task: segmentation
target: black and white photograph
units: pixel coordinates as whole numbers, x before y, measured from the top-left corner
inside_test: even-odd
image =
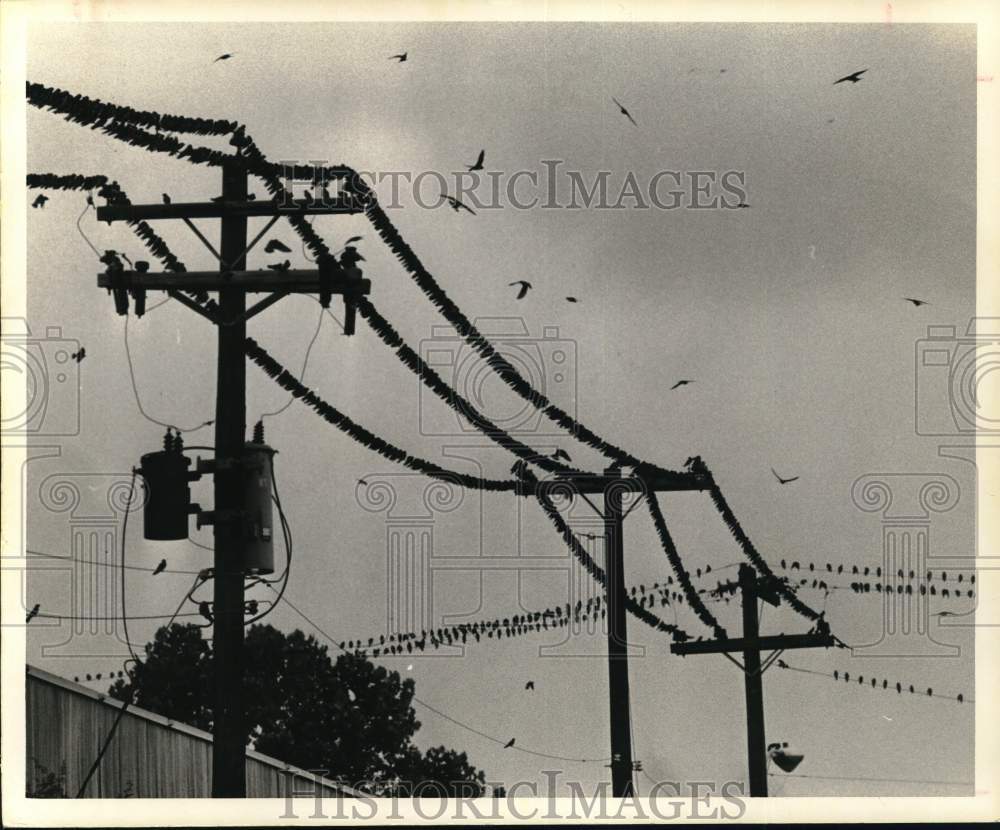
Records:
[[[401,823],[992,820],[999,818],[995,712],[1000,424],[1000,299],[997,295],[997,11],[988,4],[899,2],[845,5],[667,3],[438,7],[229,4],[11,3],[3,11],[3,785],[5,825]]]

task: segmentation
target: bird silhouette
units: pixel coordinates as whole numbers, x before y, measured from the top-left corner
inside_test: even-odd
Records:
[[[573,303],[579,303],[578,299],[574,296],[568,296],[565,298],[568,302]]]
[[[476,216],[476,212],[454,197],[445,195],[445,198],[456,213],[462,208],[471,214]]]
[[[165,570],[167,566],[167,563],[165,559],[161,559],[161,560],[152,573],[153,576],[157,575]]]
[[[346,240],[345,247],[350,245],[355,242],[361,241],[364,237],[359,235],[357,236],[353,236]]]
[[[210,624],[215,620],[211,611],[211,604],[207,601],[201,601],[199,604],[199,612]]]
[[[515,738],[511,738],[504,746],[503,748],[509,748],[514,746],[515,742]]]
[[[525,686],[525,690],[533,690],[535,689],[535,685],[533,680],[530,680],[526,682]]]
[[[30,623],[33,618],[39,614],[40,608],[40,604],[36,603],[30,610],[27,614],[26,619],[26,624]]]
[[[861,75],[868,71],[867,69],[863,69],[845,76],[835,81],[833,85],[839,84],[843,82],[849,81],[853,83],[858,83],[861,79]]]
[[[474,164],[472,165],[466,165],[469,172],[478,171],[484,169],[483,165],[485,153],[485,150],[481,150]]]
[[[682,379],[682,380],[677,381],[674,385],[670,387],[670,392],[682,386],[690,384],[694,382],[693,380]]]
[[[79,364],[86,356],[86,351],[85,347],[81,347],[78,351],[71,354],[71,358]]]
[[[638,126],[636,122],[632,116],[628,111],[616,98],[612,97],[612,99],[618,107],[621,114],[625,115],[628,119],[634,126]]]
[[[213,62],[225,61],[233,57],[233,54],[229,53],[225,53],[216,58]]]
[[[519,286],[519,290],[516,299],[519,300],[524,298],[527,294],[529,290],[533,288],[532,284],[530,282],[523,280],[519,280],[508,284],[510,287]]]
[[[746,209],[751,207],[749,204],[742,200],[735,206],[739,209]]]
[[[558,448],[552,453],[552,458],[556,460],[564,460],[569,463],[571,459],[568,453],[564,449]]]
[[[225,201],[225,196],[223,195],[218,195],[220,196],[212,197],[210,200],[211,202],[216,203],[221,203]]]
[[[268,264],[268,269],[278,272],[287,272],[290,268],[290,261],[286,259],[283,263]]]
[[[162,193],[162,199],[163,203],[168,205],[171,204],[171,200],[170,196],[166,193]]]
[[[358,479],[358,483],[362,486],[367,487],[368,483],[363,479]]]
[[[911,303],[916,307],[929,304],[928,302],[916,298],[904,297],[903,299]]]
[[[393,55],[387,58],[391,60],[394,59],[401,63],[407,61],[408,53],[404,52],[399,54]]]
[[[48,197],[43,194],[39,194],[33,202],[32,205],[33,208],[44,208],[45,203],[48,201]]]
[[[277,239],[270,239],[265,247],[265,253],[271,254],[276,251],[285,252],[291,252],[291,249],[279,240]]]
[[[96,205],[95,204],[92,195],[88,194],[86,198],[86,204],[92,207]]]
[[[792,477],[788,478],[783,478],[772,468],[770,469],[780,484],[784,485],[798,480],[799,476]]]

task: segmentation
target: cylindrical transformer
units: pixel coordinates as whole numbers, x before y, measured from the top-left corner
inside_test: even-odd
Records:
[[[263,443],[247,442],[245,446],[242,464],[244,533],[242,541],[244,570],[246,574],[266,575],[274,572],[272,490],[271,463],[275,450]]]
[[[188,539],[190,495],[188,468],[192,460],[177,450],[164,450],[142,455],[140,473],[145,481],[146,493],[144,508],[144,536],[146,540],[172,541]]]

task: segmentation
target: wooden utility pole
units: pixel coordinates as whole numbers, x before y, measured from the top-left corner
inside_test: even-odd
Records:
[[[837,643],[821,619],[814,631],[800,635],[760,636],[757,603],[758,597],[776,606],[780,604],[780,598],[773,585],[761,583],[753,567],[741,563],[738,584],[742,594],[743,636],[739,638],[673,643],[671,651],[679,655],[721,653],[743,670],[745,677],[748,765],[750,797],[767,797],[767,761],[763,705],[762,675],[784,650],[793,648],[830,647]],[[729,655],[741,651],[744,661],[742,665]],[[761,663],[761,650],[773,649],[771,654]]]
[[[666,471],[644,475],[640,478],[623,476],[620,468],[612,465],[601,475],[559,474],[556,479],[571,484],[575,494],[581,495],[605,523],[605,565],[607,598],[609,691],[612,793],[616,798],[634,795],[633,771],[637,768],[632,758],[628,664],[627,613],[625,589],[623,531],[624,521],[639,499],[626,510],[623,501],[624,493],[629,491],[654,498],[657,492],[705,490],[709,485],[707,477],[700,473]],[[602,510],[587,498],[588,494],[603,495]]]
[[[244,472],[242,466],[246,437],[246,402],[245,353],[246,321],[292,293],[318,294],[324,306],[332,294],[344,295],[347,322],[353,313],[353,299],[370,293],[370,283],[356,267],[345,267],[332,257],[322,257],[315,270],[246,271],[246,255],[281,216],[349,214],[361,211],[357,204],[334,199],[291,200],[286,204],[248,199],[248,177],[245,165],[236,160],[223,168],[221,200],[199,203],[136,205],[116,202],[97,209],[100,222],[182,219],[219,261],[219,271],[149,273],[147,263],[136,263],[137,270],[125,271],[113,251],[106,254],[107,271],[98,275],[98,286],[112,291],[119,315],[129,312],[128,295],[134,296],[136,315],[144,314],[146,290],[161,290],[214,324],[218,330],[217,383],[214,460],[198,469],[214,473],[214,505],[211,511],[199,511],[199,524],[214,525],[214,659],[212,796],[218,798],[246,798],[245,754],[247,734],[243,687],[245,536],[247,517],[244,510]],[[218,253],[192,222],[192,218],[221,218],[221,243]],[[218,307],[214,310],[190,298],[184,291],[218,291]],[[249,216],[269,218],[269,222],[248,245],[247,225]],[[247,308],[247,293],[267,293],[266,297]]]
[[[246,732],[243,700],[244,582],[240,512],[242,505],[242,474],[240,463],[246,437],[246,373],[244,343],[246,332],[246,293],[238,288],[221,288],[219,292],[219,313],[226,324],[218,326],[217,389],[215,428],[216,467],[214,481],[214,507],[217,515],[214,524],[214,678],[212,795],[216,798],[246,798],[245,766]],[[245,270],[247,235],[247,216],[223,216],[221,220],[220,271]],[[245,168],[228,166],[223,169],[222,195],[225,201],[246,202],[248,181]]]
[[[607,583],[608,653],[612,790],[613,797],[627,797],[634,795],[630,718],[630,697],[628,667],[626,600],[623,557],[623,488],[612,485],[604,489],[605,562]],[[620,479],[620,473],[613,468],[604,471],[606,476]]]

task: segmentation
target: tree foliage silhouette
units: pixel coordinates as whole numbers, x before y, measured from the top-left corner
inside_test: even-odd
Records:
[[[376,794],[410,794],[424,783],[428,794],[483,795],[487,792],[484,773],[470,764],[466,754],[438,746],[423,753],[411,742],[420,725],[413,708],[414,681],[374,664],[359,654],[343,653],[332,661],[327,647],[298,629],[286,635],[269,625],[254,625],[248,630],[245,643],[245,702],[249,744],[259,751],[306,770],[324,771],[322,775]],[[125,701],[134,683],[134,705],[208,731],[212,725],[212,649],[197,625],[176,623],[158,631],[130,678],[116,680],[108,694]]]

